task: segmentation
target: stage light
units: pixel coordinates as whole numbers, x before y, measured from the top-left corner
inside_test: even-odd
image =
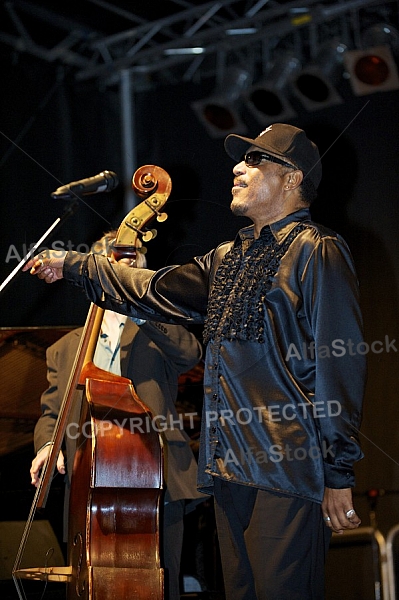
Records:
[[[384,45],[369,48],[365,50],[356,50],[347,52],[344,58],[345,66],[349,76],[349,80],[353,93],[358,96],[366,95],[377,92],[399,89],[399,79],[396,65],[389,47]]]
[[[395,60],[399,58],[399,33],[392,25],[385,23],[376,23],[364,30],[361,35],[362,49],[350,51],[345,58],[345,64],[352,89],[354,94],[359,96],[381,91],[388,91],[398,89],[399,83],[397,68]]]
[[[256,83],[249,91],[246,95],[247,106],[262,126],[275,122],[286,121],[298,115],[287,99],[289,84],[295,74],[299,72],[300,68],[300,63],[298,59],[292,55],[288,54],[277,58],[269,72],[263,80]]]
[[[331,40],[320,48],[315,60],[308,64],[300,73],[293,83],[293,89],[295,94],[307,110],[313,111],[339,104],[343,102],[342,98],[335,87],[338,83],[343,71],[343,58],[347,50],[345,45],[335,40]]]
[[[222,137],[230,133],[246,133],[247,129],[240,115],[240,110],[242,103],[242,95],[250,83],[250,75],[247,70],[237,67],[230,67],[212,95],[207,98],[193,102],[191,105],[197,116],[212,137]]]
[[[230,103],[222,96],[213,96],[206,99],[197,101],[192,103],[192,107],[199,119],[206,128],[209,134],[213,137],[223,137],[229,133],[237,133],[242,134],[247,132],[247,129],[241,118],[238,107]]]

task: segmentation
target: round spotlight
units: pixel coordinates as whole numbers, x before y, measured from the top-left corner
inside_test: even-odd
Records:
[[[217,128],[223,131],[228,131],[232,129],[236,125],[236,120],[234,116],[230,110],[222,106],[215,104],[211,103],[204,106],[203,110],[203,114],[204,118],[208,123]]]
[[[370,54],[361,57],[356,63],[354,67],[354,72],[356,76],[361,82],[369,85],[378,86],[386,82],[390,74],[390,70],[386,61],[381,56]]]
[[[223,98],[215,97],[210,97],[206,99],[193,102],[191,105],[198,118],[206,128],[208,132],[214,138],[223,137],[228,133],[236,133],[243,134],[247,133],[247,127],[241,119],[239,111],[240,105],[237,106],[225,101]]]
[[[354,94],[360,96],[373,93],[399,89],[399,79],[396,64],[390,48],[385,45],[381,45],[368,48],[364,50],[355,50],[345,53],[344,61],[347,74]]]
[[[300,92],[304,96],[308,99],[314,102],[322,103],[326,102],[329,98],[330,90],[326,83],[320,78],[313,74],[307,73],[302,73],[297,79],[296,83],[297,87]]]
[[[265,115],[273,117],[280,115],[283,112],[284,108],[283,104],[279,97],[273,92],[269,90],[263,89],[255,89],[250,95],[249,99],[253,104],[256,110]]]

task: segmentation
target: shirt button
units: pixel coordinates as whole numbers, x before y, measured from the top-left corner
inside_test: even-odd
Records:
[[[218,398],[218,396],[215,392],[212,397],[215,402]]]

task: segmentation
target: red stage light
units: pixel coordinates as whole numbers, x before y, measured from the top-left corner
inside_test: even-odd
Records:
[[[344,62],[351,86],[354,94],[360,96],[378,92],[384,92],[399,89],[399,80],[397,68],[395,60],[390,48],[386,45],[381,45],[368,48],[364,50],[347,51],[344,56]]]
[[[360,58],[356,63],[354,69],[355,74],[360,81],[369,85],[381,85],[389,79],[390,71],[388,64],[381,56],[369,54]]]

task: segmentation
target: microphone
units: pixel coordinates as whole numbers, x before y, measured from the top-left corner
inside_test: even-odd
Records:
[[[95,176],[72,182],[66,185],[59,187],[56,191],[51,194],[51,197],[55,199],[70,199],[79,195],[88,195],[103,192],[110,192],[118,186],[119,182],[117,175],[114,172],[106,170]]]

